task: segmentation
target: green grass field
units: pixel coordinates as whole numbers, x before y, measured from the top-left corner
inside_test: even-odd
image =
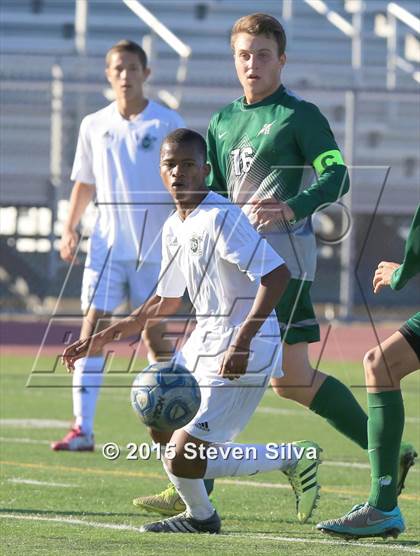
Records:
[[[310,438],[322,445],[324,462],[321,468],[321,501],[310,524],[300,525],[295,520],[293,495],[283,475],[279,471],[242,479],[219,479],[216,484],[214,500],[223,520],[223,534],[218,536],[198,535],[167,535],[139,534],[136,528],[156,517],[136,510],[131,501],[133,497],[157,492],[167,483],[159,461],[127,460],[126,444],[148,442],[145,429],[139,425],[129,403],[129,389],[125,387],[104,387],[101,392],[96,421],[96,441],[98,445],[113,441],[123,448],[117,461],[106,461],[98,447],[95,453],[54,453],[49,448],[49,442],[62,436],[66,429],[53,422],[43,424],[41,420],[67,421],[71,414],[71,390],[67,388],[25,388],[32,364],[30,357],[9,356],[1,360],[1,505],[2,555],[44,554],[49,555],[85,554],[198,555],[237,555],[250,554],[305,555],[324,554],[344,555],[420,553],[420,466],[411,471],[400,504],[406,520],[407,532],[396,541],[370,540],[348,543],[324,537],[313,528],[318,520],[340,516],[353,505],[366,499],[369,486],[369,473],[366,454],[335,431],[321,419],[293,403],[281,400],[271,392],[267,393],[261,406],[239,440],[253,442],[281,442]],[[405,380],[404,393],[407,420],[404,437],[420,445],[420,373]],[[322,367],[350,385],[361,383],[361,367],[357,365],[326,365]],[[365,391],[357,388],[356,394],[365,408]],[[126,375],[113,380],[128,385],[132,379]]]

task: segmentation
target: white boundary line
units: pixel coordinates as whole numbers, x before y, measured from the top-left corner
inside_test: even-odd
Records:
[[[13,428],[38,429],[59,429],[68,428],[69,424],[69,421],[58,420],[29,418],[30,419],[0,419],[0,427]]]
[[[223,534],[223,532],[220,536],[214,535],[213,537],[216,543],[218,538],[235,537],[263,540],[271,540],[290,543],[304,543],[330,545],[351,547],[355,546],[363,548],[387,550],[420,554],[420,550],[415,548],[397,544],[355,542],[339,541],[309,538],[300,538],[271,535],[246,533],[237,533]],[[71,518],[34,516],[10,514],[0,514],[0,517],[4,519],[12,519],[34,521],[40,521],[65,524],[70,525],[78,525],[96,528],[136,532],[140,532],[139,528],[134,526],[110,523],[94,522]]]
[[[71,488],[77,487],[77,485],[73,484],[64,483],[48,482],[29,479],[14,478],[10,478],[5,481],[16,484],[34,485],[37,486],[58,487]]]

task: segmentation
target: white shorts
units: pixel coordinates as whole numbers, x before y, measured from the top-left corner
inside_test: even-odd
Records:
[[[196,415],[183,429],[192,436],[208,442],[217,443],[223,443],[231,441],[243,430],[251,418],[260,402],[269,383],[271,377],[265,376],[255,383],[245,376],[231,381],[226,379],[206,376],[196,377],[200,386],[201,396],[201,402],[200,407]]]
[[[109,259],[102,267],[89,266],[85,267],[82,284],[81,299],[82,310],[85,314],[91,308],[112,313],[124,302],[128,301],[133,309],[142,304],[154,294],[157,286],[160,269],[160,263],[141,263],[137,269],[138,261],[113,261]]]
[[[184,366],[192,372],[200,385],[201,395],[201,402],[199,410],[191,422],[183,428],[190,435],[209,442],[229,442],[243,430],[255,411],[272,377],[283,377],[282,364],[282,350],[281,339],[277,320],[275,316],[268,319],[251,343],[250,348],[251,354],[246,373],[238,379],[230,380],[220,377],[217,373],[222,362],[225,351],[236,335],[236,328],[225,328],[221,330],[200,330],[196,328],[183,348],[175,357],[176,362]]]

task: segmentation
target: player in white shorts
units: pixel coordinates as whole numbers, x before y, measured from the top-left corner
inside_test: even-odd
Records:
[[[220,195],[207,190],[205,180],[210,168],[206,161],[206,143],[199,133],[185,129],[178,129],[167,136],[161,147],[161,174],[164,184],[174,199],[177,210],[165,223],[162,236],[162,265],[156,295],[125,319],[101,332],[67,347],[62,358],[71,371],[76,361],[93,349],[97,350],[117,338],[127,337],[147,328],[149,319],[162,319],[175,312],[180,305],[182,295],[187,290],[196,314],[197,325],[187,342],[175,359],[194,373],[200,385],[202,400],[197,414],[189,424],[171,434],[150,430],[152,437],[156,442],[175,444],[174,457],[165,459],[164,468],[186,505],[186,511],[179,515],[141,527],[143,532],[219,533],[220,518],[209,500],[203,480],[224,476],[252,475],[260,471],[283,470],[288,476],[297,497],[299,517],[301,499],[305,498],[306,513],[300,515],[301,521],[307,521],[315,506],[318,490],[317,473],[320,449],[315,443],[304,441],[288,445],[276,445],[273,456],[272,448],[265,445],[229,443],[245,426],[255,410],[272,376],[282,376],[280,332],[273,309],[284,291],[290,275],[284,261],[253,228],[242,211]],[[212,458],[206,456],[211,448],[214,452]],[[190,450],[197,455],[190,460]],[[246,456],[238,458],[238,450]]]
[[[128,300],[133,308],[145,302],[155,291],[160,268],[161,232],[163,224],[174,208],[171,197],[163,186],[159,172],[159,151],[162,140],[171,131],[183,125],[182,118],[175,112],[143,97],[143,85],[150,73],[143,48],[133,42],[124,40],[113,46],[106,55],[106,75],[117,99],[105,108],[85,117],[81,124],[76,153],[71,177],[75,182],[70,201],[70,208],[61,243],[61,256],[67,262],[73,261],[78,242],[77,226],[89,202],[96,196],[97,215],[90,241],[83,278],[81,298],[84,317],[80,337],[85,338],[110,323],[102,321]],[[104,357],[100,350],[77,362],[73,380],[73,403],[74,423],[68,434],[61,440],[52,444],[54,450],[86,451],[94,449],[93,424],[98,393],[103,380]],[[171,357],[171,343],[162,337],[165,325],[161,324],[143,336],[151,361]]]

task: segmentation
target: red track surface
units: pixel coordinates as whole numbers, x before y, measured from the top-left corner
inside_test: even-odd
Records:
[[[79,319],[66,320],[66,324],[60,320],[49,325],[45,321],[33,322],[1,321],[1,355],[24,355],[36,357],[38,354],[52,356],[61,354],[65,345],[77,340],[80,327]],[[360,363],[366,351],[377,344],[376,332],[381,342],[398,327],[386,326],[379,326],[374,329],[369,325],[354,324],[350,325],[333,324],[330,328],[326,326],[321,326],[321,342],[310,345],[310,353],[313,363],[317,362],[323,349],[322,360],[338,362],[354,361]],[[128,342],[120,342],[115,344],[115,352],[119,355],[132,355],[133,349]],[[175,336],[182,336],[182,325],[179,323],[172,326]],[[139,355],[144,357],[145,353],[144,346],[140,346]]]

